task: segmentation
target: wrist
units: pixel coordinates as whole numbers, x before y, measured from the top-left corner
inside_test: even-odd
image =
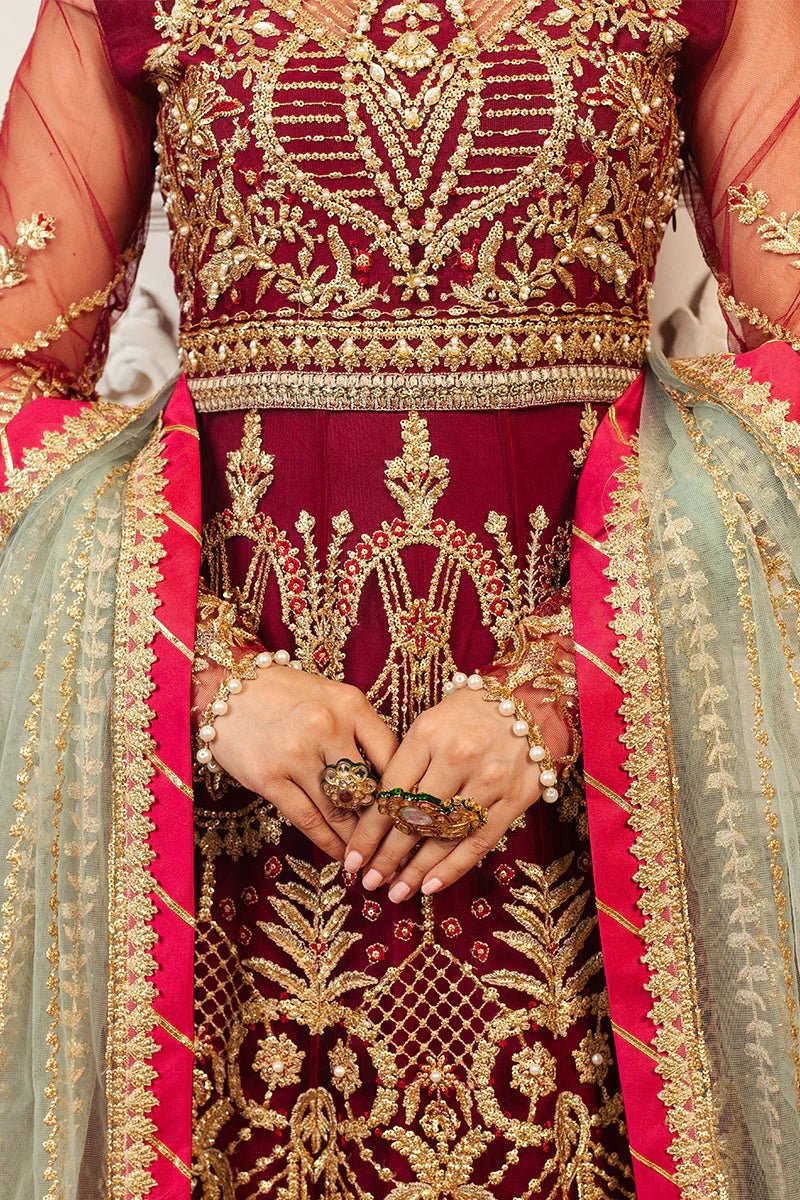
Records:
[[[213,794],[222,794],[231,784],[231,779],[215,760],[213,748],[217,737],[217,721],[228,713],[231,705],[245,689],[248,682],[257,678],[260,672],[275,666],[285,666],[302,671],[301,662],[292,659],[287,649],[271,653],[261,648],[236,657],[231,664],[232,669],[220,678],[215,692],[203,709],[193,707],[193,719],[196,724],[194,743],[194,774],[196,779],[202,780]]]

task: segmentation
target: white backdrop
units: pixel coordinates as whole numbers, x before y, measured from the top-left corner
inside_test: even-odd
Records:
[[[114,334],[109,365],[102,386],[107,395],[139,397],[158,386],[174,370],[177,308],[168,267],[169,244],[166,220],[159,201],[155,198],[149,239],[131,309]],[[655,336],[669,353],[685,356],[724,348],[724,324],[715,298],[715,288],[703,262],[688,214],[680,209],[677,232],[668,231],[659,264],[652,313]],[[32,31],[40,0],[0,0],[0,100],[5,100],[18,62]]]

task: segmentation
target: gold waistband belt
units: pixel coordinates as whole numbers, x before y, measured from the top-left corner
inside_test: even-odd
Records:
[[[253,409],[312,409],[336,411],[465,411],[523,408],[589,401],[612,404],[638,375],[639,369],[624,366],[592,364],[481,372],[367,374],[300,371],[261,372],[209,377],[186,377],[197,410],[204,413]]]

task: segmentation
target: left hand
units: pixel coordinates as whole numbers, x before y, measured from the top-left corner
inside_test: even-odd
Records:
[[[458,842],[432,838],[418,841],[400,832],[374,805],[362,814],[346,848],[345,866],[349,871],[364,868],[363,886],[370,891],[390,881],[389,898],[396,903],[403,902],[420,890],[429,895],[450,886],[493,849],[509,828],[542,795],[538,767],[528,759],[529,741],[512,733],[510,719],[500,714],[498,705],[486,702],[480,693],[465,688],[455,692],[417,718],[388,765],[381,782],[381,789],[414,788],[447,802],[455,795],[467,797],[488,809],[487,823]]]

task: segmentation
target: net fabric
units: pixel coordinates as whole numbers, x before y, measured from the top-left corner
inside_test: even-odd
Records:
[[[787,1200],[800,1194],[800,1058],[797,1053],[798,933],[800,929],[798,723],[800,632],[796,616],[800,573],[800,483],[796,465],[800,426],[776,412],[770,432],[757,424],[762,413],[769,415],[769,386],[756,384],[729,360],[716,360],[716,374],[703,363],[692,382],[677,375],[664,359],[654,356],[647,382],[640,429],[639,451],[657,619],[663,641],[664,669],[672,698],[670,727],[685,868],[686,894],[697,971],[698,1013],[703,1028],[730,1200]]]
[[[143,243],[153,181],[152,144],[153,111],[145,101],[125,93],[113,74],[92,0],[43,0],[33,39],[16,75],[0,132],[0,420],[3,424],[35,395],[91,395],[104,363],[112,320],[127,304]]]
[[[722,23],[725,32],[715,53],[701,70],[687,62],[684,117],[687,140],[687,188],[704,252],[720,283],[720,296],[729,325],[731,349],[753,348],[776,337],[800,347],[800,174],[796,168],[800,153],[800,91],[797,84],[797,59],[800,48],[800,0],[731,0],[723,13],[718,4],[695,0],[699,21]]]

